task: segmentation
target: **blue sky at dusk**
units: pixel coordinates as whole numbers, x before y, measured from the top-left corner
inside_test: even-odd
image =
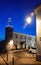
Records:
[[[36,34],[36,16],[34,15],[31,23],[27,25],[27,26],[24,30],[23,26],[25,22],[26,17],[33,11],[34,11],[34,7],[38,4],[41,3],[41,0],[0,0],[0,40],[4,39],[5,37],[5,28],[8,22],[8,18],[11,17],[12,19],[12,24],[14,28],[14,31],[17,32],[26,34],[33,35],[35,36]]]

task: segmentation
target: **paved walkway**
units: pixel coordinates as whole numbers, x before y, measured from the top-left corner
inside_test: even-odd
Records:
[[[22,51],[18,51],[17,49],[17,51],[13,53],[12,51],[13,55],[11,54],[8,55],[8,61],[9,65],[12,65],[12,55],[14,58],[14,65],[41,65],[41,62],[36,61],[36,55],[34,54],[35,55],[30,54],[27,52],[20,50]],[[0,58],[0,65],[6,65],[1,57]],[[4,58],[6,59],[5,55]]]
[[[41,62],[36,61],[36,55],[34,53],[34,55],[24,52],[20,52],[22,53],[18,53],[14,54],[15,64],[16,65],[27,65],[31,64],[29,65],[33,64],[32,65],[34,64],[38,65],[36,64],[41,65]]]

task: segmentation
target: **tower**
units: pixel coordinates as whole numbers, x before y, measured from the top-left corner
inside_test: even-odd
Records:
[[[8,40],[12,39],[13,37],[13,26],[11,24],[11,20],[12,22],[11,18],[8,18],[8,24],[5,29],[5,39]]]
[[[36,52],[37,50],[36,56],[36,60],[41,61],[41,4],[40,4],[36,6],[34,10],[36,15]]]

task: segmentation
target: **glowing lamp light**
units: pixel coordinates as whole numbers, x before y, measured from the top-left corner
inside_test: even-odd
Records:
[[[33,16],[34,16],[35,13],[33,12],[32,11],[30,15]]]
[[[31,16],[30,18],[29,16],[26,20],[27,23],[30,24],[32,20]]]
[[[13,49],[13,40],[11,39],[8,44],[7,43],[6,49],[9,50]]]
[[[12,46],[13,44],[13,40],[10,40],[9,44]]]

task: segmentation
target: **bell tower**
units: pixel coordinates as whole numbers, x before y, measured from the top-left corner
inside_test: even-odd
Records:
[[[8,24],[5,29],[5,39],[8,40],[12,39],[13,37],[13,26],[11,25],[12,21],[12,19],[10,18],[8,18]]]

